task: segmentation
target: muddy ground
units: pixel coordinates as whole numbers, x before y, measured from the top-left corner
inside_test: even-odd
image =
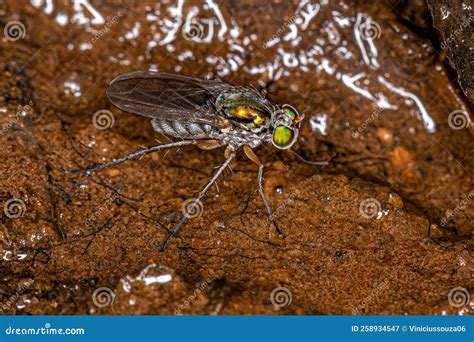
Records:
[[[420,32],[389,3],[285,1],[193,2],[117,1],[90,1],[78,6],[72,2],[0,0],[0,22],[3,34],[0,41],[0,114],[1,122],[0,151],[1,251],[0,308],[3,314],[472,314],[473,268],[474,149],[472,115],[438,44]],[[104,92],[110,80],[124,72],[150,69],[213,78],[260,88],[271,81],[270,95],[277,103],[290,103],[307,115],[295,150],[307,160],[329,160],[329,166],[308,165],[286,151],[277,151],[271,146],[261,146],[255,151],[266,165],[265,190],[284,236],[278,236],[266,216],[265,208],[256,190],[257,168],[242,154],[208,194],[195,214],[163,253],[158,248],[167,232],[178,222],[184,201],[195,197],[224,158],[222,150],[203,151],[193,147],[153,154],[89,175],[65,174],[65,170],[98,164],[168,139],[153,132],[148,119],[119,111],[109,103]],[[182,29],[189,22],[198,33]],[[110,121],[93,120],[104,113]]]

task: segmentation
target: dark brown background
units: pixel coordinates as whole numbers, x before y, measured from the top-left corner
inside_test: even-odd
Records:
[[[352,76],[363,71],[369,83],[358,83],[373,94],[383,93],[398,110],[382,110],[365,125],[376,109],[375,104],[347,87],[342,81],[313,65],[306,70],[284,67],[287,73],[269,87],[274,100],[304,110],[307,116],[296,150],[309,160],[332,160],[327,168],[305,165],[289,154],[263,145],[255,151],[266,164],[265,190],[284,233],[284,239],[275,235],[256,190],[256,167],[242,156],[205,197],[202,214],[185,225],[164,253],[157,249],[165,234],[178,221],[183,201],[196,195],[223,158],[222,150],[202,151],[193,147],[147,156],[89,176],[64,174],[64,170],[103,162],[165,139],[154,134],[148,120],[112,108],[104,93],[108,84],[116,75],[157,65],[160,71],[177,71],[188,75],[217,77],[218,68],[205,61],[211,55],[227,59],[236,54],[227,41],[214,38],[210,44],[188,41],[178,33],[171,52],[162,45],[147,51],[146,46],[160,27],[145,19],[148,5],[154,9],[155,1],[92,1],[93,6],[108,20],[122,10],[122,17],[87,50],[81,51],[78,44],[90,41],[95,36],[84,27],[70,23],[63,27],[53,20],[59,12],[73,16],[72,4],[55,2],[51,15],[25,1],[2,1],[1,28],[16,19],[26,26],[25,37],[16,41],[0,40],[0,115],[4,133],[0,138],[2,207],[11,198],[21,199],[26,209],[19,219],[0,214],[2,228],[0,300],[5,314],[172,314],[187,301],[182,313],[211,314],[442,314],[472,313],[472,308],[449,306],[447,293],[458,286],[472,292],[472,201],[473,181],[473,125],[454,131],[447,122],[450,112],[467,109],[453,70],[443,64],[444,55],[426,12],[417,12],[420,25],[409,24],[403,8],[384,2],[323,5],[307,29],[298,31],[302,39],[296,49],[286,42],[267,49],[261,47],[296,11],[297,3],[289,1],[219,2],[219,7],[228,25],[233,17],[244,35],[256,34],[242,54],[242,65],[222,79],[238,84],[260,86],[258,81],[269,82],[269,74],[251,75],[243,67],[273,62],[280,46],[288,51],[309,50],[319,38],[323,40],[323,54],[315,57],[320,63],[324,58],[341,73]],[[370,15],[380,28],[380,37],[375,41],[380,69],[365,66],[352,29],[358,13]],[[416,95],[437,124],[432,134],[423,127],[418,106],[378,84],[377,76],[389,77],[390,82]],[[116,294],[114,304],[99,309],[92,301],[94,289],[107,287]],[[101,131],[92,124],[93,113],[103,109],[113,111],[114,127]],[[291,303],[277,309],[270,301],[272,290],[284,286],[291,294]],[[360,205],[367,197],[380,203],[380,215],[370,218],[361,215]],[[146,268],[147,275],[172,274],[172,280],[163,284],[146,285],[139,273]],[[327,114],[327,136],[311,129],[310,120],[317,113]],[[351,20],[347,29],[335,25],[334,10]],[[138,22],[142,23],[136,38],[119,40]],[[340,43],[330,44],[329,26],[338,32]],[[80,96],[75,96],[66,85],[71,82],[80,85]],[[343,46],[354,55],[344,60],[336,49]],[[195,58],[180,61],[178,56],[189,49]],[[204,281],[208,283],[198,295],[193,296]],[[186,2],[183,12],[188,13],[192,4]],[[352,133],[364,124],[361,134]],[[160,7],[164,17],[167,7]],[[26,116],[16,115],[24,109]]]

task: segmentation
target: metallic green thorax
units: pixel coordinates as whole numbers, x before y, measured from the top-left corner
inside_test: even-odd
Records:
[[[267,101],[251,93],[234,93],[232,94],[221,94],[217,100],[217,106],[225,111],[229,119],[235,122],[242,124],[249,129],[254,130],[269,126],[271,122],[272,109]]]
[[[260,134],[264,132],[270,132],[269,139],[276,148],[283,149],[289,148],[294,144],[297,139],[302,120],[304,116],[299,114],[295,108],[290,105],[284,105],[280,108],[271,104],[271,102],[251,92],[238,92],[234,93],[226,93],[222,94],[217,98],[216,107],[225,114],[227,119],[236,124],[255,134]],[[255,139],[255,146],[257,146],[260,140],[258,136]]]

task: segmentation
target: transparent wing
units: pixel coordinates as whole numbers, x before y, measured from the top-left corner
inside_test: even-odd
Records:
[[[217,126],[222,125],[225,119],[214,106],[217,97],[220,93],[236,91],[244,88],[214,80],[208,80],[168,73],[161,73],[140,71],[122,75],[114,79],[107,90],[107,96],[114,105],[125,111],[152,118],[157,118],[205,123]]]

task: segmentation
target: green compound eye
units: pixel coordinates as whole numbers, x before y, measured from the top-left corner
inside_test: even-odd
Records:
[[[274,129],[273,134],[273,144],[278,148],[283,149],[288,148],[293,144],[295,135],[293,130],[285,126],[278,126]]]
[[[293,117],[293,118],[296,117],[296,113],[292,108],[286,107],[283,109]]]

